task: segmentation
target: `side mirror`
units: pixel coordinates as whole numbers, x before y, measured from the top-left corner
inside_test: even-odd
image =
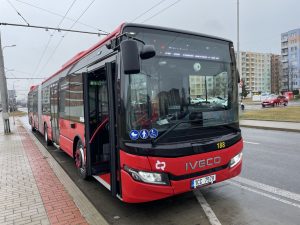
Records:
[[[157,54],[156,53],[155,49],[153,45],[144,45],[140,53],[141,60],[142,59],[148,59],[153,57]]]
[[[124,72],[126,74],[135,74],[140,72],[140,58],[138,46],[136,41],[132,40],[123,40],[120,45],[120,49],[122,56],[122,60]]]

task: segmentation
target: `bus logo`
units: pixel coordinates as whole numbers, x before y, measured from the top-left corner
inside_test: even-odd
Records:
[[[164,162],[160,162],[158,159],[155,165],[156,169],[164,170],[166,166],[166,163]]]

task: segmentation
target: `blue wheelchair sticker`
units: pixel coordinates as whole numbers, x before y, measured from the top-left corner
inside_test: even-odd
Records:
[[[158,130],[154,128],[152,128],[149,132],[150,139],[151,138],[157,138],[158,136]]]

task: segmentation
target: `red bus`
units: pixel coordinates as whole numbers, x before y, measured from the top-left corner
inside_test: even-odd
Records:
[[[125,202],[137,203],[161,199],[228,179],[241,173],[243,140],[239,126],[238,107],[238,76],[233,45],[231,41],[216,37],[174,29],[128,23],[124,23],[98,43],[87,50],[79,53],[64,65],[60,70],[40,84],[31,88],[28,97],[29,121],[33,130],[37,130],[44,135],[47,144],[53,143],[75,160],[75,168],[83,179],[92,176],[110,190],[112,194]]]

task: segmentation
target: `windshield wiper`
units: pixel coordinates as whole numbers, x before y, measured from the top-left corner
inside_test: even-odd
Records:
[[[154,140],[152,139],[151,141],[152,147],[155,147],[159,140],[161,139],[176,128],[178,126],[181,124],[186,123],[200,122],[209,120],[211,119],[198,119],[194,120],[180,121],[174,124],[174,125],[170,127],[161,135],[156,139]]]

